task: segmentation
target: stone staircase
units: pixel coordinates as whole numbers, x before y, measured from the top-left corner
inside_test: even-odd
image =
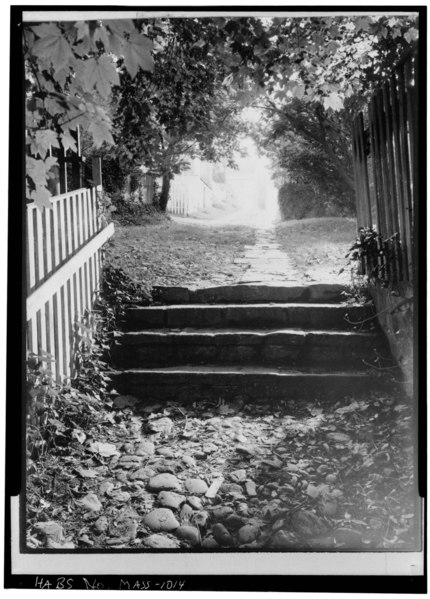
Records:
[[[130,309],[123,329],[113,350],[114,367],[118,369],[114,377],[114,386],[117,391],[150,401],[163,399],[193,401],[209,397],[226,400],[239,397],[245,400],[278,397],[299,397],[332,398],[386,386],[388,381],[373,366],[378,355],[389,359],[389,351],[383,333],[369,326],[375,319],[353,326],[372,317],[373,306],[347,303],[341,285],[278,286],[245,284],[191,291],[184,288],[157,288],[153,292],[160,305]]]

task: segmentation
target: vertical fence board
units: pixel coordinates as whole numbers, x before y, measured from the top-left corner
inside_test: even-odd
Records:
[[[395,167],[393,145],[393,116],[389,93],[389,85],[387,81],[382,88],[382,98],[385,126],[386,148],[386,156],[388,171],[388,184],[389,202],[391,210],[391,237],[390,246],[393,256],[393,275],[396,280],[401,280],[401,262],[398,249],[398,238],[400,230],[397,205],[398,207]]]
[[[364,131],[364,125],[363,114],[360,112],[358,119],[358,150],[360,158],[360,174],[362,181],[363,207],[363,212],[365,227],[372,227],[372,216],[370,200],[369,180],[367,168],[367,164]]]
[[[27,245],[27,290],[31,289],[35,286],[36,278],[36,273],[35,254],[34,249],[35,245],[34,234],[33,218],[34,210],[30,205],[27,209],[27,230],[26,235]]]
[[[405,192],[402,177],[402,160],[401,155],[400,124],[399,101],[397,90],[397,83],[394,75],[389,82],[389,88],[390,100],[392,108],[393,128],[393,154],[395,165],[395,179],[397,206],[397,215],[399,223],[399,246],[401,266],[401,272],[403,280],[409,280],[408,257],[408,250],[405,242],[406,236],[405,209]]]
[[[63,262],[66,260],[68,254],[67,249],[67,225],[66,218],[65,199],[61,198],[58,202],[58,231],[59,237],[61,244],[61,256],[60,261]]]
[[[357,220],[358,228],[364,227],[363,218],[361,185],[360,175],[359,160],[359,156],[357,138],[357,134],[358,128],[357,123],[357,119],[354,119],[352,125],[353,151],[353,162],[354,168],[355,184],[357,204]]]
[[[54,344],[56,361],[55,364],[55,371],[57,379],[61,379],[62,349],[62,341],[60,335],[60,329],[61,327],[59,318],[58,295],[56,292],[53,297],[53,306],[54,328],[55,333],[54,336]]]
[[[67,340],[68,344],[68,353],[67,372],[69,376],[72,376],[74,371],[73,356],[74,341],[73,337],[74,327],[74,309],[73,300],[72,281],[71,277],[67,282],[65,287],[67,308],[68,320],[68,336]]]
[[[389,237],[393,234],[393,226],[392,209],[389,192],[390,185],[389,178],[390,177],[389,168],[387,157],[387,144],[384,113],[382,92],[379,90],[376,96],[377,120],[377,126],[379,134],[380,146],[380,154],[382,170],[381,172],[383,185],[382,192],[385,209],[385,216],[386,236]]]
[[[101,275],[101,271],[99,263],[101,252],[98,250],[95,255],[95,261],[94,259],[95,267],[95,271],[96,289],[97,293],[100,288],[101,283],[100,279]]]
[[[400,124],[399,131],[401,178],[403,187],[404,203],[403,209],[404,211],[405,233],[405,245],[407,249],[408,271],[409,279],[412,275],[411,256],[410,252],[412,240],[411,242],[412,229],[411,225],[412,215],[411,169],[410,168],[410,158],[408,146],[407,118],[406,103],[406,90],[403,69],[399,69],[397,73],[399,108],[399,120]]]
[[[93,209],[93,204],[91,198],[91,190],[87,189],[85,196],[85,200],[87,205],[88,211],[88,229],[90,233],[90,237],[94,236],[95,230],[94,226]]]
[[[27,321],[27,348],[30,353],[37,353],[37,349],[35,341],[35,319],[33,318]]]
[[[37,345],[37,349],[36,354],[41,355],[43,348],[42,349],[41,338],[41,310],[38,310],[36,314],[36,333]]]
[[[96,199],[95,191],[93,188],[89,191],[90,197],[90,201],[92,209],[92,220],[94,232],[98,230],[97,222],[97,218]]]
[[[67,251],[67,257],[73,253],[73,243],[72,239],[73,237],[72,224],[71,215],[70,200],[70,196],[66,196],[64,200],[65,206],[65,213],[66,225],[67,235],[66,239]]]
[[[77,274],[78,292],[79,303],[78,304],[78,313],[77,311],[78,320],[84,311],[83,285],[82,268],[83,267],[80,267]]]
[[[43,210],[37,212],[40,212],[41,221],[42,239],[43,266],[43,280],[47,276],[50,271],[49,266],[49,262],[48,255],[49,253],[47,225],[47,214],[48,210],[44,207]]]
[[[83,211],[82,207],[81,194],[77,192],[75,195],[77,208],[77,217],[78,239],[78,247],[84,244],[85,237],[84,239],[83,216]]]
[[[55,350],[55,334],[54,317],[53,302],[53,298],[51,297],[48,303],[48,309],[49,331],[49,351],[51,355],[51,359],[55,360],[56,353]],[[51,361],[50,365],[50,369],[53,374],[55,371],[55,361]]]
[[[36,209],[35,213],[36,217],[36,224],[37,246],[37,263],[38,269],[37,278],[37,282],[41,281],[44,277],[45,270],[44,267],[44,255],[43,248],[44,244],[43,237],[43,232],[42,215],[40,210]]]
[[[88,266],[87,262],[85,262],[83,268],[84,290],[84,294],[85,310],[89,310],[91,305],[90,298],[89,290],[88,271]]]
[[[407,109],[409,132],[410,162],[411,170],[411,193],[412,199],[410,209],[411,243],[411,258],[415,255],[414,238],[415,240],[414,231],[414,207],[418,206],[419,195],[418,146],[419,103],[418,92],[418,58],[417,56],[412,60],[408,61],[405,65],[405,74]],[[411,259],[411,275],[417,267],[417,261]]]
[[[28,333],[29,331],[28,340],[30,350],[33,354],[37,354],[38,353],[37,342],[37,335],[36,318],[32,318],[29,322]]]
[[[81,215],[83,230],[83,239],[85,243],[88,240],[89,236],[88,220],[87,199],[86,193],[82,190],[79,194],[81,206],[81,211],[82,209]]]
[[[66,314],[66,310],[64,290],[64,286],[61,286],[58,295],[60,309],[61,337],[62,347],[62,351],[61,374],[62,378],[66,378],[68,370],[68,333],[67,335],[68,328],[68,324]]]
[[[40,348],[41,352],[47,352],[47,333],[46,310],[46,303],[40,308],[40,327],[39,331],[40,343]]]
[[[54,205],[52,208],[48,210],[45,209],[46,225],[47,252],[47,268],[49,274],[55,267],[55,261],[54,238],[53,221],[53,217]]]
[[[382,142],[378,122],[378,109],[376,99],[374,96],[370,103],[370,109],[372,117],[372,123],[374,158],[374,162],[375,166],[374,170],[375,182],[377,193],[376,193],[379,209],[379,227],[378,231],[384,238],[388,237],[385,192],[385,182],[383,176],[382,157]],[[378,259],[378,266],[380,269],[380,276],[387,281],[389,274],[389,267],[385,255]],[[378,252],[383,249],[378,240]]]
[[[78,273],[74,273],[72,278],[73,282],[73,286],[74,316],[74,322],[76,323],[78,319],[80,314],[79,301],[78,280]]]
[[[79,235],[78,216],[78,205],[77,196],[74,192],[70,197],[70,202],[72,221],[73,250],[74,253],[80,245]]]
[[[93,257],[91,256],[88,261],[88,266],[89,286],[90,302],[90,306],[93,304],[94,300],[94,287],[93,266]]]
[[[52,229],[53,263],[54,269],[59,265],[61,260],[60,255],[60,243],[58,227],[58,218],[59,202],[54,200],[52,207]]]

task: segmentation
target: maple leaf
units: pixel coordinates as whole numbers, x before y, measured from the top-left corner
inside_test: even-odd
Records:
[[[39,186],[30,193],[30,199],[33,200],[36,206],[39,210],[43,210],[44,207],[48,209],[52,208],[51,198],[51,194],[46,187]]]
[[[104,50],[109,53],[109,38],[108,33],[105,27],[103,26],[99,26],[101,27],[96,28],[93,38],[94,42],[99,41],[103,43]]]
[[[114,145],[114,141],[111,132],[111,128],[106,121],[92,121],[88,129],[89,133],[92,135],[95,146],[97,148],[101,147],[105,142],[110,145]]]
[[[39,38],[34,44],[32,51],[34,55],[40,58],[48,60],[52,65],[56,73],[62,69],[68,66],[70,60],[74,58],[73,53],[69,44],[58,27],[53,23],[49,23],[33,27],[33,31]]]
[[[103,22],[105,26],[109,28],[112,33],[114,33],[120,37],[122,37],[124,33],[130,34],[136,32],[136,30],[133,21],[130,19],[119,19],[117,20],[104,20]]]
[[[418,30],[413,28],[412,29],[404,34],[404,37],[406,41],[410,44],[413,40],[414,41],[418,39]]]
[[[77,21],[75,24],[76,30],[77,28],[77,33],[76,40],[79,41],[83,39],[87,36],[89,36],[89,26],[88,22],[82,21]]]
[[[361,17],[357,19],[355,23],[355,27],[356,31],[361,31],[359,30],[368,31],[369,27],[371,22],[371,18],[369,17]]]
[[[101,56],[99,59],[92,58],[84,62],[80,68],[82,80],[85,88],[90,91],[95,87],[102,97],[107,98],[111,91],[111,85],[119,85],[120,82],[119,77],[111,58],[107,56]]]
[[[109,38],[109,42],[110,52],[116,56],[118,56],[122,55],[124,40],[122,37],[115,33],[111,33]]]
[[[339,94],[335,92],[332,92],[327,96],[323,98],[323,105],[326,110],[331,109],[335,112],[340,111],[343,107],[343,101]]]
[[[298,84],[291,90],[293,95],[298,99],[302,99],[304,95],[305,91],[305,86],[302,84]]]
[[[60,146],[58,139],[57,133],[50,129],[43,129],[37,131],[31,145],[32,152],[35,154],[39,154],[44,159],[51,147],[59,148]]]
[[[70,149],[74,152],[77,152],[77,148],[75,139],[68,133],[62,133],[61,136],[61,144],[66,152]]]
[[[53,157],[49,157],[44,160],[26,156],[26,173],[29,178],[33,181],[35,187],[42,186],[46,184],[48,173],[51,168],[57,164],[57,159]]]
[[[64,102],[63,98],[60,96],[57,97],[47,96],[45,100],[45,108],[47,112],[51,115],[57,115],[67,111],[68,107],[67,102]]]
[[[150,52],[153,48],[153,44],[150,39],[137,33],[132,33],[128,41],[124,43],[123,54],[126,68],[133,79],[135,77],[138,71],[139,67],[146,71],[154,72],[154,62]]]

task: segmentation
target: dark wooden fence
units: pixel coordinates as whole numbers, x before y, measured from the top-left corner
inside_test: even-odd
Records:
[[[353,123],[353,148],[356,188],[358,226],[371,242],[367,245],[369,249],[362,262],[364,272],[393,286],[404,281],[413,283],[413,225],[418,199],[418,138],[419,134],[418,93],[418,58],[415,52],[401,62],[391,76],[374,94],[365,110],[356,117]]]

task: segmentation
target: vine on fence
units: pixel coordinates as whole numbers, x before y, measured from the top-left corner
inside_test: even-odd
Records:
[[[399,234],[397,233],[385,240],[382,235],[377,232],[376,228],[369,228],[361,227],[358,232],[358,236],[346,255],[350,264],[355,264],[357,267],[358,274],[367,276],[371,280],[386,286],[389,280],[389,273],[395,269],[399,250]]]

